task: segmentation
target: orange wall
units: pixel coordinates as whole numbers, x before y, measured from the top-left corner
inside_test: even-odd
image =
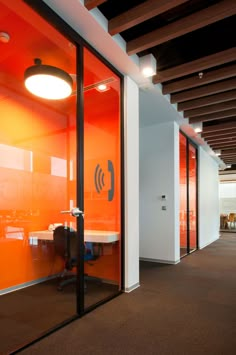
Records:
[[[0,115],[5,118],[0,122],[1,139],[0,144],[4,144],[6,155],[8,147],[16,147],[25,152],[25,161],[21,168],[14,169],[14,163],[10,162],[10,167],[0,166],[0,269],[4,275],[0,279],[0,289],[3,289],[48,276],[61,271],[62,267],[61,261],[55,256],[52,243],[41,242],[37,245],[30,245],[29,232],[31,231],[47,229],[49,224],[55,222],[65,222],[59,212],[68,206],[68,198],[75,200],[75,181],[69,181],[64,177],[52,176],[50,172],[50,156],[66,158],[67,144],[65,132],[68,118],[49,109],[43,109],[41,105],[21,98],[15,94],[7,92],[9,97],[0,104]],[[89,101],[86,107],[87,121],[85,125],[85,229],[120,230],[120,162],[119,139],[119,112],[111,111],[109,105],[105,106],[109,113],[104,112],[98,124],[97,120],[98,116],[94,114],[93,107]],[[119,242],[109,247],[104,246],[101,256],[92,267],[85,263],[85,270],[93,275],[112,280],[119,280],[119,257],[120,253]],[[98,162],[105,173],[104,181],[105,185],[100,194],[97,193],[94,182],[94,172]],[[108,189],[110,188],[110,174],[107,169],[107,159],[113,160],[115,174],[115,180],[114,197],[112,201],[107,200]],[[75,163],[75,135],[72,130],[70,143],[72,148],[71,157]],[[9,148],[9,157],[3,161],[8,161],[13,159]],[[32,163],[29,162],[29,151],[32,151]],[[16,234],[8,233],[12,228],[16,228]],[[117,107],[120,99],[117,95]],[[24,239],[17,239],[20,235]],[[115,103],[110,101],[112,107]],[[7,122],[6,117],[11,118]],[[6,88],[2,92],[6,93]]]
[[[1,134],[0,145],[1,154],[0,161],[0,268],[1,272],[0,289],[10,287],[47,276],[61,270],[61,262],[54,256],[52,244],[39,243],[39,245],[32,245],[29,236],[29,231],[45,230],[52,221],[56,222],[60,218],[58,210],[66,205],[67,191],[67,181],[65,177],[51,175],[50,166],[50,157],[65,157],[65,139],[63,144],[64,133],[55,134],[56,129],[65,130],[68,119],[63,115],[49,109],[45,108],[35,102],[24,98],[4,88],[0,88],[0,95],[5,95],[0,104],[0,130]]]

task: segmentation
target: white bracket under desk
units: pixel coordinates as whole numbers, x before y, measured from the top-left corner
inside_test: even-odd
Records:
[[[85,230],[84,233],[84,240],[85,242],[104,243],[111,243],[115,242],[119,240],[119,233],[114,231],[110,231],[92,230]],[[33,231],[29,233],[29,238],[37,239],[38,240],[53,241],[53,231],[45,230],[43,231]]]

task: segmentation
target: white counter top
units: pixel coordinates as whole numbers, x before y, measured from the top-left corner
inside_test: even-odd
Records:
[[[119,240],[119,233],[114,231],[110,231],[92,230],[85,230],[84,233],[84,241],[87,242],[107,243],[111,243],[115,242]],[[29,233],[29,238],[34,238],[40,240],[45,240],[52,241],[53,239],[53,231],[45,230],[43,231],[34,231]]]

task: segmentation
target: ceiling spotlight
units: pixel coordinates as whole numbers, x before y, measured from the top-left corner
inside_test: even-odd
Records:
[[[200,80],[201,79],[203,78],[203,72],[199,72],[198,75]]]
[[[202,122],[196,122],[198,123],[193,123],[192,126],[195,132],[198,133],[202,132],[203,128],[203,126]]]
[[[105,84],[100,84],[94,88],[96,89],[96,90],[100,92],[104,92],[110,89],[109,86],[108,86]]]
[[[156,61],[155,57],[151,54],[149,54],[142,57],[141,56],[139,60],[140,66],[140,70],[144,77],[150,77],[156,74]]]
[[[220,156],[221,154],[221,150],[215,150],[215,154],[216,156]]]
[[[43,65],[40,59],[36,58],[34,61],[36,64],[26,69],[24,75],[26,88],[33,94],[39,97],[52,100],[63,99],[71,95],[72,91],[72,87],[73,81],[71,77],[68,73],[61,69],[53,66],[47,65]]]

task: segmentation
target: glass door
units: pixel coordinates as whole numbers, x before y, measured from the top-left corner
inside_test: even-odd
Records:
[[[0,60],[0,227],[0,330],[1,351],[7,353],[37,338],[58,326],[82,314],[91,307],[112,297],[121,291],[121,125],[120,94],[121,80],[118,74],[87,49],[72,42],[22,1],[0,1],[1,25],[11,38],[10,43],[1,43],[3,55]],[[51,91],[45,83],[41,88],[41,96],[33,94],[27,90],[24,80],[33,67],[33,72],[44,67],[63,78],[68,78],[72,90],[68,97],[52,99],[58,88],[57,84]],[[50,97],[44,95],[46,91]]]
[[[60,213],[75,207],[77,202],[77,141],[77,97],[74,93],[77,63],[76,46],[49,24],[22,1],[12,1],[8,2],[0,0],[1,24],[12,40],[5,44],[1,43],[1,52],[5,54],[0,58],[0,117],[0,268],[1,272],[0,283],[0,334],[1,352],[8,353],[64,322],[76,316],[77,293],[75,279],[76,271],[77,241],[71,256],[75,259],[68,261],[67,239],[73,237],[76,230],[76,218],[67,213]],[[27,69],[35,64],[35,58],[41,59],[43,65],[47,65],[70,74],[72,79],[72,93],[68,98],[53,100],[33,95],[24,86],[24,74]],[[43,86],[43,94],[48,87]]]
[[[180,133],[180,141],[179,145],[180,157],[179,167],[180,175],[180,257],[182,257],[193,251],[197,249],[197,150],[188,140],[184,135]]]
[[[118,293],[121,289],[121,156],[120,101],[120,78],[106,65],[89,50],[84,49],[84,213],[84,292],[85,310],[98,303]]]
[[[181,257],[187,254],[188,250],[188,230],[187,207],[187,141],[185,137],[181,133],[180,136],[180,144],[179,148],[180,156],[180,163],[179,161],[180,167],[179,166],[180,176],[180,228],[180,257]]]
[[[189,252],[196,250],[197,246],[197,222],[196,224],[197,218],[197,159],[196,154],[197,156],[197,151],[195,147],[191,144],[189,142],[188,153],[188,161],[189,159],[188,166],[188,202],[189,208],[188,206],[189,220]]]

